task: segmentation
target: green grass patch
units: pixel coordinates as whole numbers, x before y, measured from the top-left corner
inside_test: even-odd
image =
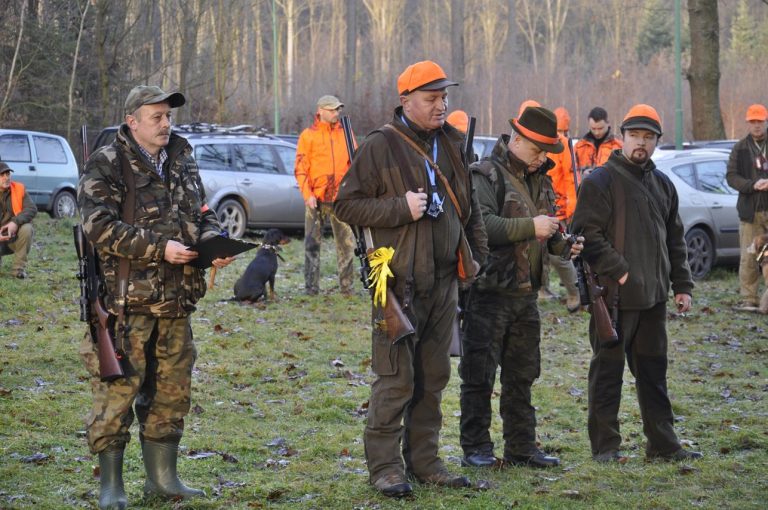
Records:
[[[187,419],[179,468],[188,484],[205,489],[209,497],[185,503],[142,502],[143,468],[136,440],[130,443],[126,455],[125,480],[131,508],[440,509],[572,508],[576,509],[683,508],[741,509],[764,508],[768,487],[768,421],[767,390],[768,320],[763,316],[732,311],[739,298],[736,270],[719,268],[696,286],[693,311],[685,316],[669,315],[669,385],[680,438],[706,456],[692,465],[644,462],[644,438],[631,374],[626,370],[621,413],[623,448],[631,457],[626,465],[606,466],[591,462],[586,431],[587,373],[590,356],[586,313],[567,314],[563,303],[542,303],[542,376],[534,385],[534,404],[538,409],[538,434],[543,448],[561,456],[563,466],[546,472],[514,467],[503,471],[460,469],[458,360],[453,360],[454,374],[444,395],[441,455],[453,471],[491,482],[490,491],[441,489],[416,485],[413,499],[395,502],[379,496],[368,484],[362,441],[366,405],[371,385],[369,299],[362,289],[353,299],[339,296],[332,239],[326,238],[323,247],[321,295],[304,296],[302,239],[295,239],[285,247],[276,285],[278,301],[253,306],[228,302],[234,282],[250,260],[247,256],[218,273],[216,286],[202,301],[192,320],[199,358],[194,371],[193,409]],[[26,281],[10,277],[8,259],[0,269],[0,508],[95,508],[98,494],[97,461],[86,449],[83,420],[90,404],[90,388],[77,351],[85,326],[79,321],[78,286],[70,220],[52,220],[42,215],[35,220],[36,237]],[[501,454],[501,422],[496,414],[491,431]]]

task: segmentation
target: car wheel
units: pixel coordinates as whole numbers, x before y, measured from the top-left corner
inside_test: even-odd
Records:
[[[245,234],[247,221],[245,210],[239,202],[235,200],[226,200],[221,203],[217,209],[217,215],[221,225],[229,234],[233,238],[240,238]]]
[[[74,217],[77,213],[77,204],[75,195],[70,191],[63,190],[56,195],[53,201],[51,209],[51,216],[57,218]]]
[[[693,278],[698,279],[704,278],[710,271],[714,262],[714,248],[713,243],[710,237],[703,229],[697,228],[692,228],[685,236],[689,264]]]

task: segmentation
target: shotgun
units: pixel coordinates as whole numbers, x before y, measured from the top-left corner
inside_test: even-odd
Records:
[[[388,286],[385,307],[374,311],[374,327],[384,329],[388,339],[393,344],[410,335],[414,334],[415,330],[410,321],[403,311],[402,307],[392,289]],[[351,224],[356,240],[355,254],[360,262],[360,278],[365,288],[370,290],[373,296],[373,291],[369,276],[371,268],[368,256],[375,251],[370,228]],[[355,144],[350,119],[346,115],[339,118],[343,130],[350,163],[354,160]]]

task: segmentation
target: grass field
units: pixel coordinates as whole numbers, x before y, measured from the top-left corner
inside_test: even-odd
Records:
[[[621,412],[623,449],[631,455],[627,464],[604,466],[591,462],[586,432],[586,377],[590,354],[586,337],[587,314],[564,314],[564,304],[543,303],[542,376],[533,388],[542,447],[561,456],[563,466],[546,472],[528,469],[476,470],[460,468],[457,360],[445,395],[441,455],[452,470],[491,484],[491,490],[453,490],[416,486],[413,499],[392,501],[378,495],[368,484],[361,438],[371,381],[369,301],[362,289],[355,298],[343,298],[338,294],[331,239],[323,245],[321,296],[308,298],[303,293],[303,244],[296,238],[285,249],[277,283],[278,301],[252,307],[228,302],[234,282],[250,260],[244,258],[218,273],[216,288],[203,299],[192,320],[199,354],[194,374],[193,409],[187,420],[179,467],[185,482],[206,490],[208,497],[183,503],[142,502],[143,469],[137,440],[129,444],[124,478],[131,508],[226,508],[355,509],[430,508],[505,509],[509,508],[644,509],[712,508],[729,509],[765,508],[768,497],[768,370],[768,320],[763,316],[732,311],[739,298],[735,270],[719,269],[696,287],[693,311],[683,317],[670,314],[669,383],[680,438],[706,456],[696,463],[647,463],[643,456],[644,440],[631,374],[626,371]],[[89,454],[83,434],[83,418],[90,404],[90,390],[77,351],[85,326],[78,319],[76,263],[69,220],[53,221],[39,214],[27,281],[9,277],[10,259],[0,268],[0,508],[96,508],[98,481],[93,472],[98,460]],[[500,421],[495,417],[492,432],[497,444],[501,441]]]

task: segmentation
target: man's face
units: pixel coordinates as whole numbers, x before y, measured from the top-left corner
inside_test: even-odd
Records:
[[[516,157],[527,165],[527,170],[531,173],[537,171],[547,159],[547,153],[532,142],[518,134],[514,134],[507,147]]]
[[[343,107],[339,106],[340,107],[334,109],[328,108],[318,108],[318,114],[321,121],[326,122],[330,124],[335,124],[339,119],[341,111]]]
[[[765,120],[761,121],[757,120],[748,121],[749,131],[750,135],[757,141],[759,142],[766,138],[766,130],[768,126],[768,121]]]
[[[611,125],[604,120],[596,121],[590,118],[589,117],[588,122],[590,131],[595,139],[599,140],[603,138],[607,133]]]
[[[172,120],[171,108],[168,102],[163,102],[156,104],[144,105],[131,115],[126,115],[126,121],[131,131],[136,142],[153,155],[156,155],[160,149],[168,144],[171,130]]]
[[[626,157],[635,164],[642,165],[648,161],[654,152],[658,139],[657,135],[651,131],[644,129],[629,129],[624,132],[623,141],[623,152]]]
[[[424,130],[431,130],[438,129],[444,124],[448,105],[447,98],[447,91],[444,89],[436,91],[415,91],[406,96],[400,96],[400,100],[404,112],[408,119]]]
[[[9,189],[10,187],[11,180],[11,176],[12,172],[8,171],[7,171],[0,174],[0,191],[5,191]]]

